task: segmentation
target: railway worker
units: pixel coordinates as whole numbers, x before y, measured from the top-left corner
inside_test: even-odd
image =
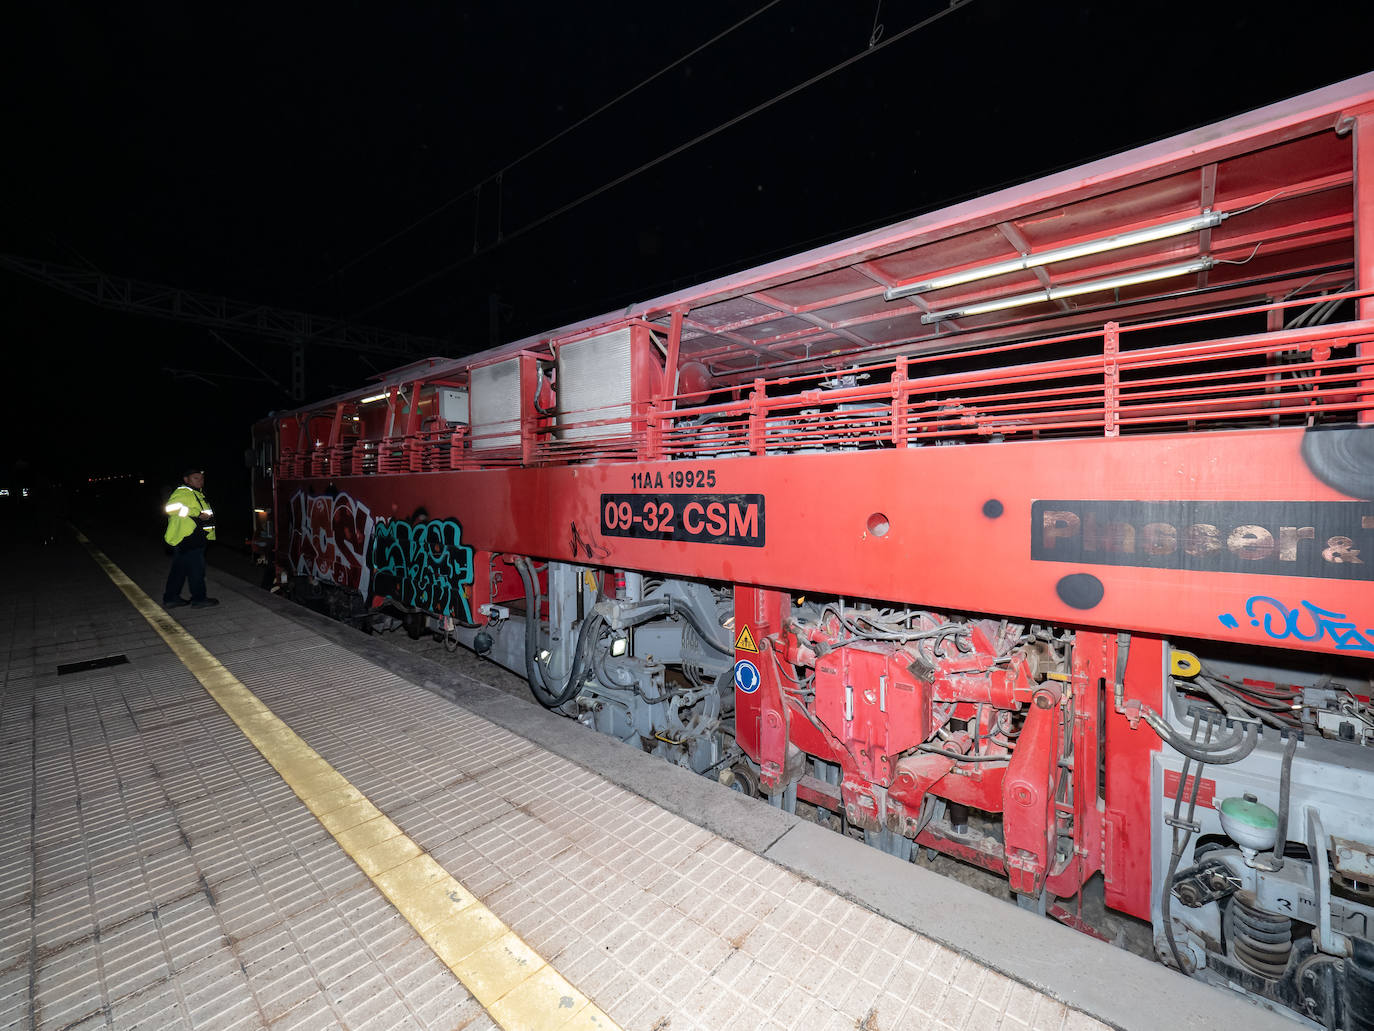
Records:
[[[213,513],[203,493],[204,471],[194,467],[184,473],[183,484],[173,491],[165,506],[168,521],[164,539],[173,549],[173,558],[162,601],[164,609],[189,605],[195,609],[219,604],[218,599],[206,597],[206,546],[215,539]],[[189,582],[190,601],[181,597],[182,586]]]

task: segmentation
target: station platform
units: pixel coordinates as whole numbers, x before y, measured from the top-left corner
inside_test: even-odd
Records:
[[[76,531],[47,547],[9,552],[0,582],[0,1029],[188,1028],[685,1029],[973,1029],[1294,1028],[1290,1021],[597,735],[448,667],[403,652],[212,571],[217,608],[161,610],[165,558],[145,541],[83,538]]]

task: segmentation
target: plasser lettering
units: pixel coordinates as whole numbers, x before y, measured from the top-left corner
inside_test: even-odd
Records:
[[[1033,560],[1095,565],[1113,565],[1353,580],[1374,580],[1374,504],[1358,502],[1296,502],[1039,500],[1031,505],[1031,556]]]

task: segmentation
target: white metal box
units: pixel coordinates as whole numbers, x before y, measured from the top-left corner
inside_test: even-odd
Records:
[[[469,398],[468,391],[460,388],[438,388],[438,414],[439,418],[451,423],[467,424],[469,420]]]

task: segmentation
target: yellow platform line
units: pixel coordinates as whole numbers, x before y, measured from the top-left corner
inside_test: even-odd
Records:
[[[78,530],[76,536],[115,584],[341,846],[501,1027],[514,1031],[619,1031],[614,1022],[554,969],[309,746]]]

